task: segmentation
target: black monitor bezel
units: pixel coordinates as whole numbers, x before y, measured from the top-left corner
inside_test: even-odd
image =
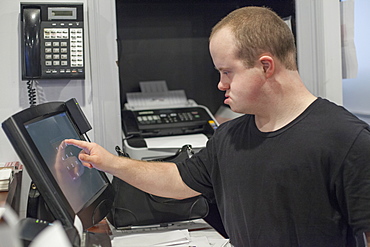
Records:
[[[74,227],[75,213],[53,176],[29,134],[26,129],[25,124],[43,119],[60,114],[65,112],[81,140],[86,140],[73,119],[77,116],[72,117],[66,105],[66,102],[50,102],[31,107],[15,114],[3,122],[2,126],[7,136],[25,167],[35,185],[44,199],[51,213],[55,219],[60,221],[66,227]],[[107,215],[113,202],[114,192],[112,185],[104,172],[98,171],[106,184],[90,201],[87,205],[85,204],[81,210],[76,215],[81,219],[84,231],[99,222]]]

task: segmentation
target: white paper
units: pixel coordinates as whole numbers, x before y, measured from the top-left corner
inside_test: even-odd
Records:
[[[176,247],[205,247],[209,247],[211,246],[207,238],[207,237],[203,236],[205,237],[199,237],[191,238],[189,243],[182,245],[176,245]]]
[[[17,229],[19,219],[16,213],[8,204],[3,204],[5,205],[0,205],[0,218],[4,220],[12,229]]]
[[[150,233],[140,234],[133,234],[119,237],[115,237],[112,241],[112,247],[148,247],[146,246],[154,247],[165,246],[188,247],[227,247],[231,246],[228,239],[222,239],[224,238],[216,239],[211,239],[205,236],[195,237],[190,237],[188,230],[181,230],[181,234],[177,234],[172,231]],[[182,237],[185,236],[185,238]]]
[[[38,234],[29,246],[32,247],[51,247],[49,246],[58,247],[71,247],[72,245],[69,240],[63,228],[63,227],[59,221],[55,221],[52,225],[48,226]]]
[[[171,148],[173,149],[180,148],[184,145],[188,145],[188,144],[192,146],[192,148],[201,148],[205,147],[208,140],[208,138],[203,134],[190,134],[192,135],[171,136],[146,138],[144,139],[147,145],[148,149],[158,149]]]
[[[127,102],[131,110],[140,109],[149,109],[157,107],[165,106],[169,107],[179,105],[185,106],[187,104],[187,100],[186,95],[184,90],[171,90],[173,91],[159,92],[140,92],[128,93],[126,94],[127,98]]]
[[[4,169],[0,169],[0,180],[2,180],[9,179],[11,176],[12,170],[11,168],[7,169],[5,167]]]
[[[149,233],[143,233],[133,234],[117,237],[112,240],[112,247],[117,247],[121,246],[130,247],[135,247],[158,246],[169,246],[172,244],[176,244],[189,243],[189,236],[187,230],[176,230],[174,231],[159,232]]]
[[[9,227],[8,225],[4,224],[0,224],[0,239],[1,239],[0,243],[0,247],[23,247],[23,243],[19,240],[19,236],[15,233],[17,233],[17,230],[15,230]]]
[[[141,92],[145,93],[158,92],[163,92],[168,91],[168,90],[167,86],[166,81],[162,80],[158,81],[144,81],[139,83],[140,85]]]
[[[19,231],[18,224],[19,220],[17,215],[14,211],[8,204],[3,204],[5,205],[0,205],[0,218],[2,222],[0,222],[0,247],[20,247],[24,245],[20,242],[19,235],[18,236]]]
[[[229,239],[209,239],[209,242],[211,246],[216,247],[225,247],[227,246],[228,247],[232,245],[229,243]]]
[[[194,247],[232,247],[228,239],[224,239],[221,235],[202,219],[197,219],[197,220],[178,222],[174,222],[174,224],[163,229],[155,229],[147,230],[149,229],[133,230],[118,230],[112,227],[112,236],[114,236],[112,243],[112,247],[143,247],[152,246],[150,247],[159,246]],[[142,236],[148,234],[149,236],[154,235],[153,237],[162,238],[163,235],[171,235],[176,230],[180,230],[186,237],[185,241],[180,234],[179,239],[169,242],[162,243],[146,242],[142,242]],[[181,244],[182,241],[186,242]],[[195,230],[197,229],[203,229],[201,230]]]
[[[83,225],[81,219],[76,215],[75,214],[74,225],[74,226],[78,232],[79,233],[80,239],[82,239],[83,231]]]

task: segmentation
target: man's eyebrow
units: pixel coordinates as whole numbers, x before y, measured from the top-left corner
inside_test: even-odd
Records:
[[[221,71],[228,70],[227,68],[221,67],[220,68],[214,67],[217,71]]]

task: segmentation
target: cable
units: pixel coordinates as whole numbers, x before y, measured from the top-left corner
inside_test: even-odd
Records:
[[[29,102],[29,103],[31,107],[36,105],[36,100],[37,98],[36,93],[36,89],[34,87],[34,82],[33,80],[29,80],[27,83],[28,94]]]
[[[129,154],[128,154],[124,151],[118,146],[116,146],[115,149],[118,155],[118,156],[129,157],[130,157]]]
[[[85,134],[84,134],[86,138],[88,141],[89,142],[91,142],[90,138],[88,136],[86,132]]]
[[[128,136],[122,139],[124,140],[122,141],[127,140],[131,138],[135,136],[134,135],[130,135]]]

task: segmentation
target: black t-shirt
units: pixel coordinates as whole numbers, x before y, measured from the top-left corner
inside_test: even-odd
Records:
[[[319,97],[297,118],[288,125],[277,131],[265,133],[258,130],[252,115],[245,115],[221,125],[204,149],[185,162],[177,164],[182,178],[187,185],[217,203],[226,230],[233,245],[237,247],[253,246],[345,246],[348,241],[347,233],[352,229],[356,233],[370,231],[370,134],[368,125],[357,118],[343,108]]]

